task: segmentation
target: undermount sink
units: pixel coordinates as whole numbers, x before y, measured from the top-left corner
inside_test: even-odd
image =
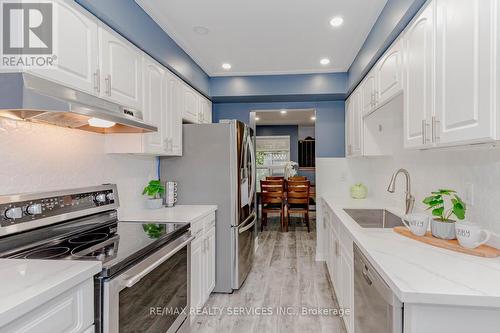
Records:
[[[403,226],[401,218],[390,212],[384,209],[344,209],[345,212],[357,223],[364,228],[392,228],[398,226]]]

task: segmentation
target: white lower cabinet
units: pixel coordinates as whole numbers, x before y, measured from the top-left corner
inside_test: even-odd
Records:
[[[204,306],[215,286],[215,248],[216,244],[215,221],[215,212],[197,221],[192,223],[191,231],[195,238],[192,243],[191,248],[191,287],[190,298],[191,308],[198,308]],[[194,321],[194,315],[190,318]]]
[[[5,333],[89,333],[94,332],[94,288],[93,279],[89,279],[84,282],[57,296],[48,302],[34,309],[27,314],[8,324],[0,328],[0,332]]]
[[[329,274],[338,300],[339,306],[345,310],[349,309],[349,315],[342,316],[348,333],[354,333],[354,287],[353,282],[354,276],[353,265],[354,265],[352,249],[353,241],[345,228],[340,222],[332,210],[325,204],[323,210],[324,223],[327,231],[326,240],[326,262]]]

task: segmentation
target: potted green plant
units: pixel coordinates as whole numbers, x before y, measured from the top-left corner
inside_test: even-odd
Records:
[[[426,197],[422,202],[428,206],[427,210],[432,210],[432,214],[434,217],[431,224],[431,231],[433,236],[442,239],[456,239],[455,226],[455,220],[451,219],[453,214],[457,219],[462,220],[465,218],[466,209],[466,205],[456,193],[456,191],[448,189],[438,189],[440,190],[430,193],[433,195]],[[451,204],[451,208],[447,208],[445,201],[446,197]]]
[[[163,206],[163,202],[162,195],[164,194],[165,190],[164,186],[161,184],[160,180],[151,180],[148,184],[144,189],[142,195],[146,195],[149,197],[146,202],[146,206],[150,209],[157,209],[162,207]]]

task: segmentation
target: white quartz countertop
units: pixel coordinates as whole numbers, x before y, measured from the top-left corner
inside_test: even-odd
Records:
[[[351,234],[355,242],[400,300],[406,303],[415,303],[470,306],[500,307],[500,258],[483,258],[464,254],[432,246],[403,236],[396,233],[391,229],[369,229],[360,227],[343,209],[348,208],[385,208],[399,216],[403,213],[402,208],[389,207],[382,202],[368,199],[358,200],[327,196],[323,198]]]
[[[177,205],[173,207],[163,207],[165,208],[147,210],[145,209],[140,211],[121,214],[119,217],[120,221],[149,222],[165,223],[172,222],[185,222],[190,223],[216,211],[218,206],[214,205]]]
[[[0,293],[0,327],[27,313],[69,289],[90,278],[101,271],[101,263],[97,261],[55,260],[4,259],[0,259],[0,278],[1,282]]]

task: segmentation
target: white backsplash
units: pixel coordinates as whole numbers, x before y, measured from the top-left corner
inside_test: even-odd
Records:
[[[412,193],[416,196],[416,210],[422,210],[426,209],[421,200],[432,191],[441,188],[449,188],[457,190],[462,199],[467,200],[466,189],[473,186],[473,205],[469,201],[466,219],[478,223],[484,227],[500,235],[500,168],[500,149],[491,147],[465,147],[459,148],[421,151],[407,150],[403,149],[402,115],[395,124],[393,145],[393,155],[385,157],[373,157],[326,159],[317,159],[318,194],[325,193],[344,195],[349,195],[349,189],[354,183],[361,182],[368,186],[369,196],[394,201],[403,207],[404,203],[404,178],[401,174],[396,187],[396,193],[392,194],[386,191],[392,173],[399,168],[405,168],[410,172],[411,176]],[[500,238],[496,237],[492,242],[496,246],[500,246]]]
[[[110,155],[104,153],[104,135],[72,129],[26,122],[19,122],[0,118],[0,194],[6,194],[64,189],[97,185],[105,183],[117,183],[121,207],[120,213],[143,209],[144,199],[141,194],[143,186],[151,179],[156,178],[156,159],[151,157],[124,155]]]

